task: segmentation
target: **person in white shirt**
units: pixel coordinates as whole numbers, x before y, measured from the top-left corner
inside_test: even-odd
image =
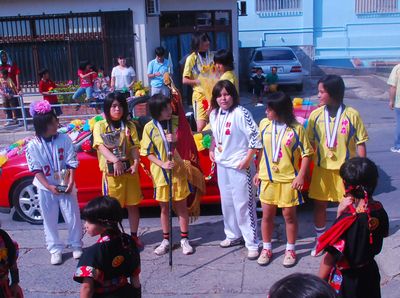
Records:
[[[258,258],[258,244],[255,190],[252,181],[255,171],[255,166],[253,160],[255,152],[262,147],[257,126],[250,112],[239,104],[239,96],[234,85],[229,80],[221,80],[215,86],[212,92],[210,122],[213,135],[213,141],[210,150],[210,159],[217,164],[218,183],[221,197],[221,203],[224,221],[224,231],[227,237],[219,245],[224,248],[242,244],[244,239],[245,245],[248,250],[248,259],[254,260]]]
[[[112,69],[111,78],[111,92],[115,91],[123,94],[126,98],[130,96],[130,91],[129,91],[135,82],[136,78],[136,74],[134,69],[130,66],[128,67],[126,63],[126,57],[123,55],[118,55],[118,65]]]

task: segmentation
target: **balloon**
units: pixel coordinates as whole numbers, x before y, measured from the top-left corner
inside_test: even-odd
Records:
[[[211,145],[211,135],[208,134],[204,136],[203,139],[202,144],[204,147],[205,148],[209,149]]]

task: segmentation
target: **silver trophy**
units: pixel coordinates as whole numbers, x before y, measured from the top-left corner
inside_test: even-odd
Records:
[[[63,169],[55,173],[55,179],[57,183],[57,184],[56,188],[58,192],[63,193],[65,193],[68,187],[70,176],[70,170],[68,169]]]
[[[121,135],[120,131],[115,131],[111,132],[108,132],[100,135],[103,141],[105,146],[112,151],[112,152],[123,164],[124,171],[128,170],[130,168],[130,164],[129,160],[126,155],[124,143],[123,141],[122,150],[120,145]],[[107,160],[107,164],[108,174],[113,175],[114,173],[114,164],[111,162],[109,162]]]

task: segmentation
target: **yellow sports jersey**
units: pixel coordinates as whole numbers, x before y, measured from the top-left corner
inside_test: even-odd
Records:
[[[313,145],[315,149],[314,160],[315,165],[326,169],[335,170],[339,170],[342,164],[347,160],[356,156],[357,145],[364,143],[368,140],[368,135],[362,120],[358,112],[353,108],[345,106],[341,115],[337,132],[336,147],[332,150],[328,150],[325,128],[325,116],[324,112],[325,106],[318,108],[311,113],[308,121],[307,132],[310,141]],[[330,117],[330,131],[332,132],[336,117]]]
[[[123,140],[125,140],[126,154],[132,165],[134,161],[132,157],[131,151],[133,147],[139,148],[140,145],[138,135],[135,124],[131,121],[128,121],[126,125],[126,131],[122,132],[121,130],[121,138],[120,145],[122,145]],[[112,130],[106,120],[101,120],[96,123],[94,127],[93,134],[93,148],[97,150],[99,145],[104,143],[102,137],[101,139],[101,134],[104,134],[105,132],[109,132]],[[99,162],[99,166],[101,171],[107,171],[106,160],[104,156],[98,151],[97,152]]]
[[[272,121],[265,117],[260,123],[260,128],[261,138],[263,146],[261,158],[259,165],[259,178],[262,180],[268,180],[274,182],[291,182],[298,175],[299,168],[300,157],[310,156],[313,154],[313,150],[302,125],[297,122],[290,127],[287,126],[280,145],[281,152],[277,163],[273,163],[271,139],[272,135]]]
[[[186,60],[183,73],[183,77],[186,77],[193,80],[197,79],[201,71],[203,66],[208,66],[212,65],[213,63],[213,55],[211,52],[207,52],[207,54],[205,60],[203,61],[200,61],[198,53],[192,52],[186,59]],[[199,93],[203,95],[199,95],[195,96],[192,98],[195,99],[200,98],[201,101],[204,97],[204,92],[203,88],[199,85],[195,85],[194,87],[193,85],[193,93]]]
[[[145,156],[152,154],[156,156],[159,160],[166,161],[168,160],[168,156],[167,151],[164,145],[163,139],[157,126],[157,122],[153,119],[146,124],[144,128],[141,142],[141,146],[140,155]],[[168,171],[153,163],[151,163],[150,170],[152,175],[154,187],[164,186],[169,184]],[[173,116],[172,123],[172,130],[175,131],[177,127],[178,123],[178,118]],[[173,183],[177,179],[176,175],[173,175]],[[165,129],[163,133],[168,133]]]
[[[239,88],[238,79],[236,77],[234,72],[232,71],[225,71],[220,78],[220,80],[228,80],[234,84],[238,93],[239,93]]]

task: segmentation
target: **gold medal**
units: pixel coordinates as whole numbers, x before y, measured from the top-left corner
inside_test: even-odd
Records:
[[[223,149],[222,146],[218,146],[218,148],[217,148],[219,152],[222,152]]]
[[[331,150],[329,150],[327,154],[328,158],[331,158],[331,160],[334,156],[334,152]]]
[[[275,173],[279,172],[279,167],[276,165],[275,164],[272,168],[272,169]]]

